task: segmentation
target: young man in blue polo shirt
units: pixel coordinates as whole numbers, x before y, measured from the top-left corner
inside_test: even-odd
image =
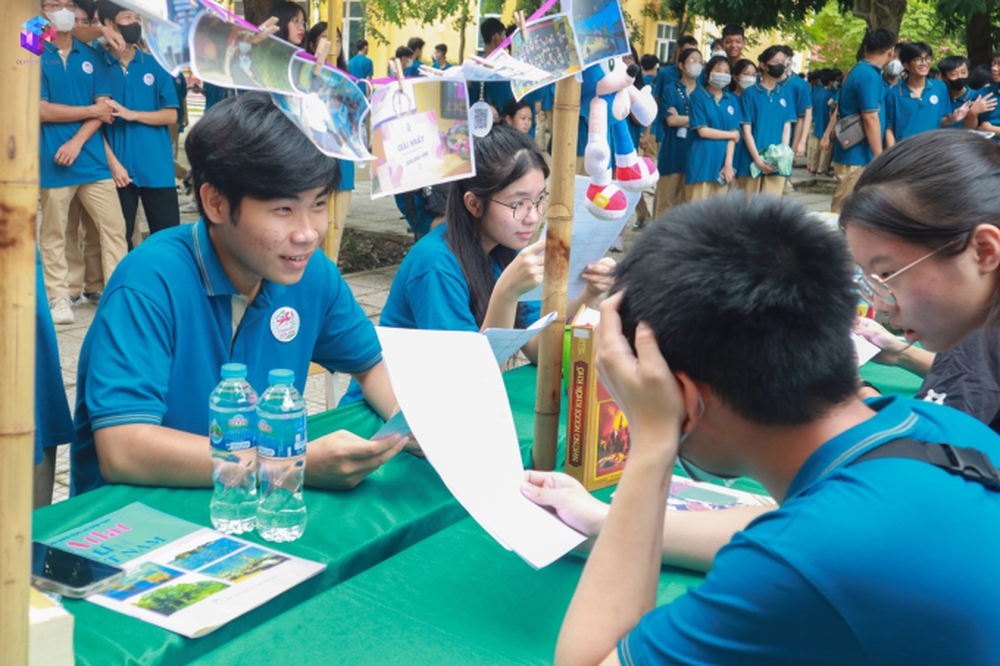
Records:
[[[951,129],[975,129],[978,125],[978,115],[995,110],[998,101],[992,96],[981,96],[978,91],[971,89],[967,84],[969,75],[970,63],[967,57],[955,55],[942,58],[938,64],[938,68],[941,73],[941,80],[947,85],[950,99],[952,112],[969,102],[969,109],[964,122],[950,125]]]
[[[523,492],[596,540],[563,624],[556,652],[556,664],[999,664],[1000,574],[995,561],[1000,545],[1000,491],[908,456],[861,459],[890,441],[909,437],[916,448],[975,447],[967,461],[982,454],[1000,463],[1000,438],[983,423],[948,407],[895,397],[861,402],[851,334],[855,319],[854,262],[841,231],[815,222],[799,204],[767,197],[728,196],[681,207],[645,232],[644,239],[618,267],[614,296],[603,303],[596,345],[602,380],[628,417],[632,440],[628,463],[609,509],[565,475],[529,471]],[[665,511],[676,461],[692,475],[753,476],[781,506],[767,513],[760,508],[692,514]],[[711,569],[703,582],[669,604],[654,609],[662,556],[663,562]]]
[[[71,494],[78,494],[108,483],[210,487],[212,470],[207,435],[209,394],[218,382],[220,365],[231,361],[247,364],[249,381],[260,393],[266,388],[269,369],[292,368],[298,390],[303,391],[311,360],[331,370],[351,373],[361,386],[366,399],[384,418],[398,410],[374,330],[332,262],[319,249],[327,228],[327,196],[340,179],[336,160],[323,156],[263,93],[247,93],[218,104],[195,125],[185,142],[201,217],[199,222],[162,231],[127,256],[108,285],[80,353],[75,420],[77,437],[72,449]],[[403,448],[405,437],[368,441],[343,431],[310,441],[307,451],[306,483],[337,489],[349,489]]]
[[[839,213],[844,201],[851,192],[865,166],[882,152],[886,124],[884,98],[885,90],[881,69],[893,58],[896,44],[896,35],[887,29],[875,29],[866,35],[862,44],[864,56],[849,73],[839,93],[838,119],[843,119],[859,113],[865,137],[850,148],[844,148],[839,141],[834,146],[833,163],[838,185],[833,198],[831,208],[832,212]]]
[[[933,60],[930,46],[922,41],[901,45],[899,56],[908,76],[890,88],[886,94],[886,116],[885,147],[889,148],[897,142],[919,133],[952,126],[961,126],[973,103],[963,104],[953,110],[947,85],[941,80],[927,77]]]
[[[996,100],[1000,99],[1000,48],[993,52],[991,68],[992,83],[988,86],[983,88],[979,91],[981,97]],[[995,132],[994,141],[1000,141],[1000,106],[995,106],[992,110],[981,113],[977,119],[979,123],[978,129],[982,131]]]
[[[119,31],[126,45],[122,51],[112,47],[104,52],[112,98],[109,104],[113,109],[114,122],[104,130],[111,150],[109,160],[126,223],[126,236],[130,249],[140,198],[152,233],[180,224],[170,132],[170,126],[178,123],[179,107],[174,81],[152,56],[135,48],[143,32],[139,14],[103,0],[97,4],[98,15],[105,26]]]
[[[101,262],[105,280],[109,278],[126,251],[124,221],[109,168],[100,126],[113,120],[111,110],[105,101],[110,95],[104,62],[97,52],[70,36],[76,22],[75,5],[69,0],[44,0],[41,8],[57,29],[56,39],[47,43],[41,56],[40,149],[40,176],[42,219],[39,232],[39,245],[44,269],[46,290],[55,324],[68,324],[74,321],[71,305],[66,254],[66,231],[71,203],[76,196],[96,224],[101,246]]]
[[[355,43],[356,55],[352,57],[348,63],[348,69],[351,75],[358,79],[372,79],[374,75],[373,61],[368,56],[369,45],[367,40],[363,39],[358,39]]]

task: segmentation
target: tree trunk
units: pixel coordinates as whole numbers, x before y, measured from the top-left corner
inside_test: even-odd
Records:
[[[460,38],[459,45],[459,50],[457,63],[460,67],[465,59],[464,55],[466,46],[466,33],[470,18],[469,8],[468,4],[463,4],[463,7],[459,22],[459,34]]]
[[[856,16],[865,20],[867,24],[868,30],[887,29],[893,32],[898,38],[902,19],[908,6],[906,0],[854,0],[853,13]]]
[[[986,12],[972,14],[968,21],[966,28],[966,34],[968,57],[974,67],[981,64],[989,65],[992,60],[993,47],[992,47],[990,14]]]
[[[274,0],[244,0],[244,18],[251,23],[255,25],[260,25],[268,18],[272,4],[274,4]]]

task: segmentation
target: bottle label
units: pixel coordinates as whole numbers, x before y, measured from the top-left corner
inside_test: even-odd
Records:
[[[303,455],[306,450],[307,435],[306,424],[306,415],[304,413],[293,418],[271,419],[262,416],[258,418],[256,443],[260,455],[275,458],[285,458]]]
[[[212,447],[217,450],[230,452],[246,450],[254,447],[254,430],[250,419],[243,413],[228,414],[212,411],[209,429],[209,436]]]

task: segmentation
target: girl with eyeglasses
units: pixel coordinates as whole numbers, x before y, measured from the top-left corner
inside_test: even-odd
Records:
[[[903,341],[869,321],[859,322],[859,332],[884,350],[873,360],[928,375],[918,395],[959,408],[1000,430],[1000,348],[997,334],[1000,312],[1000,146],[971,133],[934,130],[909,138],[876,158],[864,171],[841,212],[841,224],[861,272],[859,291],[879,312],[888,314],[890,327],[903,332]],[[911,346],[918,341],[923,349]]]
[[[518,303],[519,297],[541,283],[544,269],[544,240],[531,242],[548,208],[547,178],[550,170],[531,137],[509,126],[497,125],[484,137],[474,141],[476,176],[452,183],[446,211],[446,220],[416,244],[398,268],[379,325],[406,328],[479,331],[488,328],[524,328],[540,317],[540,302]],[[582,276],[588,284],[580,298],[569,304],[567,312],[575,313],[582,304],[593,305],[611,285],[615,262],[608,258],[588,267]],[[533,363],[537,356],[537,338],[522,349]]]
[[[906,79],[901,79],[885,93],[886,119],[885,143],[887,148],[908,137],[924,132],[951,126],[963,121],[971,106],[971,102],[962,105],[953,111],[947,87],[943,81],[928,77],[932,60],[931,47],[923,42],[904,44],[900,50],[900,60],[907,74]]]

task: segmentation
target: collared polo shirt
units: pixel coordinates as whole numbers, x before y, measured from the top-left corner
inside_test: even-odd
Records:
[[[768,90],[758,81],[755,85],[745,89],[740,97],[741,111],[741,125],[749,125],[758,153],[763,153],[767,147],[781,143],[785,123],[791,123],[795,118],[795,109],[786,89],[780,85],[776,85],[773,90]],[[739,162],[738,176],[750,176],[750,156],[744,140],[737,145],[737,152],[741,151],[745,154]],[[789,132],[789,141],[793,138]]]
[[[46,41],[41,58],[41,100],[68,106],[90,106],[101,97],[111,97],[104,59],[90,47],[73,38],[71,50],[64,64],[56,45]],[[40,187],[45,188],[64,187],[110,179],[111,175],[100,128],[87,140],[75,161],[69,166],[57,165],[54,159],[59,148],[76,135],[85,121],[41,123],[40,144]]]
[[[834,98],[834,91],[818,84],[812,94],[813,118],[814,123],[813,134],[816,138],[822,138],[829,123],[830,115],[832,109],[829,104],[830,100]]]
[[[952,99],[949,93],[950,107],[952,113],[967,102],[974,102],[979,96],[979,92],[971,89],[967,85],[958,97]],[[963,129],[963,122],[958,122],[948,126],[948,129]]]
[[[881,130],[883,134],[886,126],[886,116],[883,102],[886,89],[881,69],[866,60],[862,60],[850,71],[839,93],[839,119],[858,113],[878,112]],[[835,141],[833,162],[852,166],[866,166],[873,158],[873,153],[866,137],[857,144],[846,150],[839,143]]]
[[[73,424],[67,399],[60,361],[58,342],[45,289],[41,257],[36,248],[36,318],[35,341],[35,393],[34,410],[36,427],[34,435],[34,465],[43,461],[43,449],[73,442]]]
[[[671,127],[663,123],[663,134],[659,149],[657,165],[660,176],[686,172],[688,153],[691,145],[692,135],[690,128]],[[673,83],[667,86],[663,96],[664,110],[674,108],[678,115],[687,115],[690,121],[691,106],[690,101],[684,81],[679,79]],[[668,115],[665,110],[664,119]]]
[[[374,74],[373,62],[368,56],[359,53],[350,59],[348,66],[349,73],[357,79],[372,79]]]
[[[319,250],[312,256],[300,282],[286,286],[264,281],[255,299],[247,306],[226,274],[211,241],[205,220],[159,232],[123,259],[109,282],[81,350],[78,371],[77,403],[75,416],[76,438],[72,448],[71,494],[79,494],[105,484],[100,475],[93,434],[99,428],[132,423],[155,424],[199,435],[208,435],[208,396],[220,380],[219,369],[226,362],[246,363],[249,383],[261,394],[266,388],[269,369],[286,368],[294,370],[296,389],[303,392],[311,360],[330,370],[356,374],[372,369],[382,358],[376,333],[333,263]]]
[[[1000,126],[1000,103],[992,112],[989,112],[979,115],[978,120],[979,123],[987,122],[995,126]],[[1000,84],[996,83],[991,83],[990,85],[979,90],[976,99],[991,94],[996,98],[1000,100]],[[1000,141],[1000,137],[994,137],[994,141]]]
[[[783,87],[787,96],[793,107],[795,117],[792,121],[792,127],[793,131],[798,118],[803,118],[807,110],[813,108],[811,91],[807,82],[797,75],[793,74],[778,84]]]
[[[691,96],[690,132],[692,133],[691,146],[688,156],[685,177],[685,185],[701,182],[716,182],[724,165],[728,142],[724,140],[702,138],[697,131],[700,128],[709,128],[724,131],[738,130],[740,119],[739,100],[727,90],[723,90],[721,98],[717,100],[713,94],[703,86],[698,86]],[[733,164],[735,170],[735,150]]]
[[[941,128],[942,120],[953,111],[947,87],[941,80],[927,78],[920,97],[915,99],[913,90],[902,80],[888,90],[886,97],[886,129],[892,129],[897,141],[924,132]]]
[[[1000,548],[1000,494],[921,461],[898,458],[872,460],[848,467],[849,463],[879,444],[901,437],[978,448],[1000,464],[1000,438],[984,424],[949,407],[895,397],[869,402],[876,415],[828,441],[808,458],[792,481],[781,507],[755,520],[720,550],[704,582],[672,603],[650,611],[618,645],[618,656],[623,664],[920,664],[1000,664],[1000,643],[995,635],[1000,623],[1000,569],[995,561]]]
[[[115,118],[114,122],[104,130],[113,152],[138,187],[158,188],[173,187],[175,183],[173,157],[169,125],[149,125],[136,121],[128,121],[123,118]],[[129,110],[144,112],[158,111],[166,108],[179,109],[175,82],[152,56],[136,49],[134,57],[124,70],[118,58],[109,51],[104,52],[107,65],[107,75],[113,99]]]

